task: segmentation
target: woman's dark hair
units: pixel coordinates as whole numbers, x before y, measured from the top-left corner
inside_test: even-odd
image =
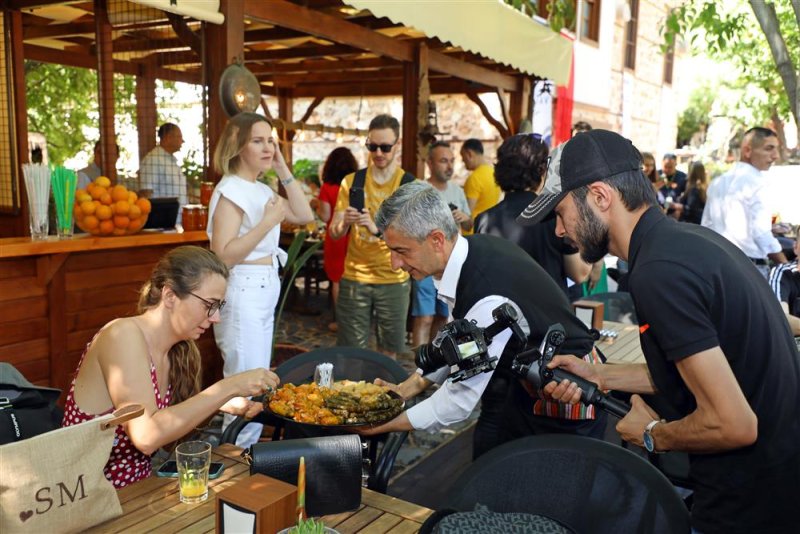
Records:
[[[217,255],[209,250],[195,246],[181,246],[170,251],[161,258],[153,270],[150,279],[141,287],[138,306],[140,314],[159,305],[162,299],[162,289],[169,286],[179,299],[188,298],[202,283],[207,275],[217,274],[227,279],[229,275],[227,268]],[[170,365],[169,382],[172,388],[171,404],[177,404],[198,393],[201,386],[201,376],[200,369],[201,359],[199,351],[193,340],[185,340],[173,345],[168,354]]]
[[[652,160],[653,164],[653,168],[650,173],[645,175],[651,182],[655,183],[658,178],[656,167],[656,162],[655,158],[653,154],[649,152],[641,152],[643,165],[646,159]]]
[[[358,170],[358,165],[356,160],[351,151],[345,147],[338,147],[331,152],[324,163],[322,171],[322,178],[324,183],[335,185],[339,185],[345,176]]]
[[[687,180],[686,193],[693,189],[697,189],[701,200],[705,203],[706,199],[707,177],[705,168],[702,162],[697,161],[692,164],[690,170]]]
[[[517,134],[506,139],[499,148],[497,152],[497,162],[495,168],[495,179],[499,187],[505,192],[516,191],[534,190],[538,189],[547,168],[549,150],[546,144],[539,139],[530,134]]]

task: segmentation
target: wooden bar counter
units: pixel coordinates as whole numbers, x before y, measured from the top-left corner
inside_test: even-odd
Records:
[[[58,240],[53,236],[44,241],[33,241],[29,238],[0,238],[0,361],[12,363],[31,382],[58,388],[65,393],[83,350],[99,328],[112,319],[135,314],[140,286],[146,281],[158,259],[170,249],[182,245],[208,246],[208,238],[204,231],[177,233],[145,231],[131,236],[99,237],[80,234],[69,240]],[[204,383],[221,374],[221,359],[214,343],[213,334],[210,330],[198,342],[203,357]]]

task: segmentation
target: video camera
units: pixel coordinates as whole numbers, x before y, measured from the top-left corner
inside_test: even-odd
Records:
[[[494,370],[497,364],[498,358],[488,356],[488,346],[496,335],[508,328],[512,329],[512,338],[524,346],[525,336],[517,322],[518,314],[510,304],[505,303],[491,311],[495,322],[482,329],[473,321],[465,319],[457,319],[441,328],[431,343],[419,346],[416,350],[415,360],[418,367],[428,373],[445,366],[457,366],[458,370],[451,374],[449,378],[455,383],[484,372]]]
[[[518,323],[518,314],[510,304],[505,303],[492,311],[494,323],[482,329],[473,321],[458,319],[442,327],[431,342],[416,349],[416,365],[427,374],[445,366],[455,366],[459,369],[449,375],[449,379],[455,383],[481,373],[494,370],[499,358],[488,356],[488,346],[496,335],[508,328],[512,329],[512,341],[525,347],[526,337]],[[519,377],[526,380],[539,390],[552,381],[560,382],[566,379],[575,383],[581,390],[581,399],[584,404],[593,404],[618,417],[623,418],[630,409],[629,405],[605,394],[595,384],[562,369],[548,369],[547,366],[558,353],[566,338],[566,333],[562,325],[557,323],[548,329],[539,347],[524,351],[516,355],[510,370]]]

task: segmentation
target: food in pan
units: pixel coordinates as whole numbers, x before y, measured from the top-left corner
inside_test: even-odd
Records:
[[[403,401],[390,393],[387,388],[362,381],[356,382],[345,380],[334,382],[333,388],[320,388],[315,383],[299,385],[286,384],[279,388],[269,400],[269,408],[274,413],[301,423],[324,425],[326,426],[368,424],[384,422],[394,417],[403,410]]]

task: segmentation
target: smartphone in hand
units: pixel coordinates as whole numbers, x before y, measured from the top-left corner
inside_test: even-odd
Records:
[[[365,206],[365,194],[363,188],[351,188],[349,192],[349,205],[353,208],[360,212],[362,212]]]
[[[458,210],[458,206],[452,203],[449,203],[448,205],[452,212]]]

